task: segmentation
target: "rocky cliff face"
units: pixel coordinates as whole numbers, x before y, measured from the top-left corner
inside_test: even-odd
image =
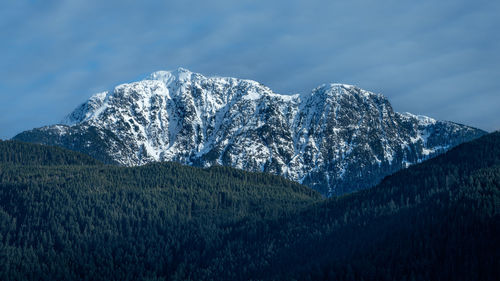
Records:
[[[349,85],[337,84],[325,84],[304,95],[278,95],[258,82],[233,78],[207,77],[181,68],[173,72],[162,71],[154,73],[146,80],[117,86],[113,91],[96,94],[67,117],[62,124],[33,129],[17,135],[14,139],[61,146],[86,153],[105,162],[131,166],[140,165],[154,161],[174,161],[197,166],[225,165],[252,171],[260,171],[274,173],[307,185],[328,196],[350,192],[372,186],[385,176],[407,166],[424,160],[463,142],[484,135],[483,131],[466,126],[411,114],[394,112],[389,102],[385,97]]]

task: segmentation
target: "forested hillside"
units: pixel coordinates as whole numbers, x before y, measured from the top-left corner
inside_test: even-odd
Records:
[[[309,188],[277,176],[247,172],[225,167],[213,167],[205,170],[173,163],[158,163],[135,168],[95,165],[80,154],[50,147],[3,141],[0,171],[0,280],[57,280],[70,279],[135,280],[160,276],[183,280],[207,254],[214,254],[216,249],[222,245],[235,222],[250,221],[275,218],[318,201],[322,196]],[[81,165],[69,165],[81,161]]]
[[[100,162],[85,154],[68,150],[55,146],[50,146],[14,141],[4,141],[0,140],[0,164],[34,165],[95,165],[100,164]]]
[[[469,143],[464,144],[436,158],[389,176],[374,188],[325,201],[289,217],[262,223],[257,226],[243,226],[233,232],[233,239],[220,254],[218,262],[225,261],[225,271],[216,271],[217,265],[210,267],[217,272],[212,277],[223,275],[227,279],[300,280],[498,280],[500,273],[500,134],[496,132]],[[241,267],[249,271],[241,275]]]
[[[170,163],[159,163],[133,168],[98,165],[39,165],[45,162],[43,154],[33,157],[38,160],[26,165],[5,161],[0,166],[0,280],[7,280],[348,280],[497,280],[500,273],[500,133],[496,132],[459,146],[443,155],[389,176],[372,189],[326,200],[310,189],[279,177],[221,167],[201,169]]]

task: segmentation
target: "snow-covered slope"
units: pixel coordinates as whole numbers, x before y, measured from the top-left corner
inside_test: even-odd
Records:
[[[455,145],[482,135],[483,131],[450,122],[437,121],[432,118],[394,112],[386,97],[348,85],[338,84],[325,84],[307,94],[290,96],[277,94],[267,87],[255,81],[232,78],[208,77],[180,68],[175,71],[161,71],[153,73],[149,78],[138,82],[120,85],[111,91],[96,94],[67,117],[62,124],[44,127],[21,133],[14,139],[58,145],[84,152],[104,161],[124,165],[140,165],[154,161],[175,161],[186,164],[199,166],[226,165],[252,171],[263,171],[281,175],[310,186],[327,195],[340,194],[372,186],[386,175],[444,151]]]

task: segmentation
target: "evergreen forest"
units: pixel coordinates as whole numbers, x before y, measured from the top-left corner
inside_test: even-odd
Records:
[[[372,188],[342,196],[326,199],[310,188],[277,176],[261,173],[252,173],[226,167],[197,168],[168,162],[150,164],[138,167],[122,167],[104,164],[85,155],[60,148],[12,141],[0,141],[0,280],[500,280],[500,131],[458,146],[439,156],[395,173]]]

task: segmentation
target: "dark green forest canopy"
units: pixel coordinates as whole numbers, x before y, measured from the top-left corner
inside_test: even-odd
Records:
[[[257,265],[251,276],[257,279],[285,280],[289,279],[306,280],[496,280],[500,274],[500,175],[500,133],[496,132],[471,142],[462,144],[442,155],[389,176],[374,188],[326,200],[296,213],[293,217],[283,218],[267,223],[260,227],[273,230],[263,239],[255,239],[247,233],[249,229],[244,227],[236,234],[245,246],[235,257],[252,256],[251,260],[241,260],[240,264],[247,262],[252,263],[265,259],[270,266]],[[270,259],[258,254],[261,250],[272,246]]]
[[[325,200],[309,188],[276,176],[247,172],[225,167],[202,169],[171,163],[159,163],[133,168],[106,166],[64,150],[48,159],[46,147],[11,143],[4,149],[5,142],[0,142],[3,160],[0,166],[0,280],[9,280],[251,280],[496,280],[499,275],[500,254],[500,133],[496,132],[457,147],[440,156],[387,177],[377,187],[352,194]]]
[[[100,162],[87,155],[77,152],[72,151],[55,146],[51,146],[13,141],[8,140],[4,141],[0,140],[0,164],[38,165],[99,165]]]

